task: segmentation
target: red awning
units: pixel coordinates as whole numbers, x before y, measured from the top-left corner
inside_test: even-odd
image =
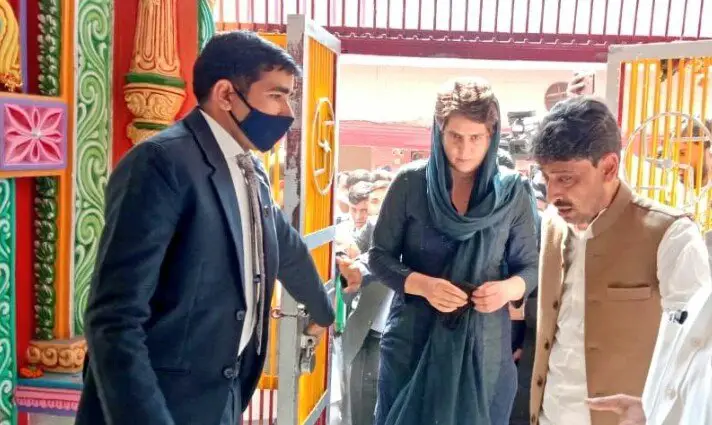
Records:
[[[379,123],[364,121],[340,121],[340,145],[345,146],[397,147],[401,148],[422,150],[430,148],[430,128],[400,123]]]

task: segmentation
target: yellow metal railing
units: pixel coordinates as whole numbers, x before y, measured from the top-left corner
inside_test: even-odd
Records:
[[[623,63],[622,108],[621,122],[625,146],[624,157],[624,167],[626,178],[638,193],[669,205],[684,209],[693,215],[705,231],[712,229],[711,200],[709,196],[710,173],[705,172],[711,165],[705,153],[705,141],[710,146],[705,130],[693,132],[694,128],[704,127],[704,122],[710,119],[710,68],[712,64],[712,57],[669,59],[640,59]]]
[[[335,160],[334,156],[336,139],[333,105],[335,99],[334,84],[336,69],[336,58],[333,52],[315,40],[309,39],[308,54],[304,68],[304,79],[308,81],[307,90],[303,93],[305,109],[302,114],[310,119],[310,124],[301,129],[307,142],[303,152],[305,168],[301,174],[306,181],[305,208],[303,212],[304,222],[303,234],[309,234],[324,229],[332,225],[333,220],[331,183],[333,179]],[[328,356],[327,338],[323,338],[316,350],[316,368],[313,373],[302,375],[299,379],[298,398],[298,409],[299,421],[304,422],[326,391],[328,372]],[[276,389],[278,385],[278,325],[274,319],[270,319],[270,341],[265,371],[259,383],[259,389]],[[262,160],[269,174],[275,202],[282,205],[284,166],[280,143],[271,152],[262,155]],[[330,278],[332,271],[331,244],[325,244],[313,250],[312,255],[321,278],[326,281]],[[284,48],[287,44],[286,34],[260,33],[261,36]],[[282,289],[278,284],[272,303],[272,307],[278,307]]]
[[[307,210],[304,216],[304,233],[309,234],[331,226],[333,220],[331,183],[333,179],[334,157],[336,138],[333,122],[333,111],[330,107],[335,101],[334,85],[336,69],[336,58],[334,53],[314,39],[308,39],[308,53],[304,67],[305,78],[308,82],[306,91],[303,95],[306,107],[303,112],[304,116],[312,118],[311,123],[303,128],[305,138],[308,142],[303,153],[305,157],[305,168],[302,172],[302,178],[306,180],[306,202]],[[316,368],[314,372],[300,377],[298,411],[300,424],[304,421],[317,404],[327,388],[327,376],[328,354],[326,338],[323,338],[316,350]],[[312,257],[323,280],[328,280],[332,272],[331,244],[326,244],[312,250]]]

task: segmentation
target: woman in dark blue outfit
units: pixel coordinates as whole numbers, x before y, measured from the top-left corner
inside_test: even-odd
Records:
[[[373,273],[396,292],[381,345],[381,357],[375,425],[507,425],[516,389],[516,372],[511,353],[511,330],[507,302],[521,303],[536,285],[538,261],[533,199],[530,190],[516,173],[503,175],[498,171],[497,160],[500,126],[499,107],[488,83],[478,79],[451,82],[438,96],[432,135],[432,149],[429,161],[410,164],[394,180],[384,201],[374,233],[369,263]]]

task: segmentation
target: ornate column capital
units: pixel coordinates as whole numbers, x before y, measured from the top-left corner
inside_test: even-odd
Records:
[[[166,127],[173,122],[181,107],[185,98],[185,82],[182,78],[177,46],[176,17],[176,0],[139,0],[139,4],[132,63],[129,72],[126,76],[125,99],[128,108],[135,117],[129,125],[127,131],[128,137],[135,143],[142,141]]]

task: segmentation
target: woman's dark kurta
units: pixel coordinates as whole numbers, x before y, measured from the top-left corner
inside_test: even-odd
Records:
[[[461,242],[452,239],[435,228],[428,205],[425,162],[416,162],[404,167],[394,180],[384,201],[374,233],[369,262],[372,272],[384,283],[395,291],[395,295],[381,344],[381,363],[379,373],[378,401],[375,425],[383,425],[397,397],[413,375],[420,359],[434,323],[439,314],[424,298],[404,293],[405,280],[410,273],[416,272],[435,277],[446,277],[448,267]],[[538,257],[534,214],[531,202],[527,197],[522,197],[508,209],[503,221],[489,232],[488,249],[493,251],[490,269],[500,271],[490,280],[501,280],[516,275],[522,277],[526,284],[525,299],[536,286]],[[501,332],[493,336],[485,334],[475,340],[474,362],[481,362],[483,357],[493,358],[493,349],[499,350],[495,364],[479,364],[480,369],[486,369],[489,380],[484,398],[488,405],[492,425],[507,425],[516,389],[516,370],[512,359],[510,318],[506,306],[486,317],[489,327],[493,321],[501,324]],[[489,355],[482,355],[485,348]]]

